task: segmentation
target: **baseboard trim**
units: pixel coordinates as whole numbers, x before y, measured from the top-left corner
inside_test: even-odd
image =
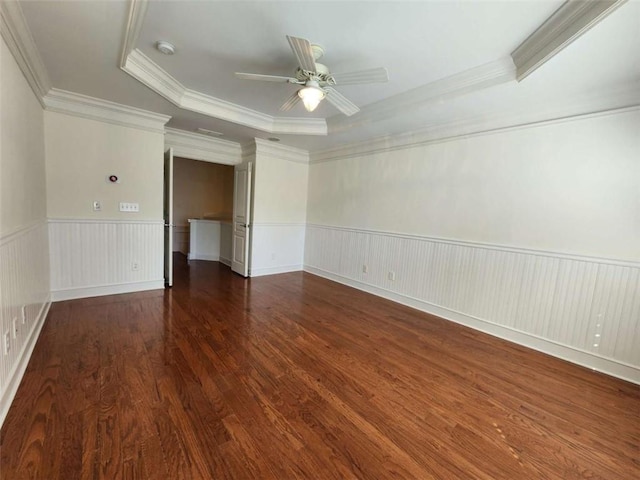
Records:
[[[219,258],[219,262],[229,267],[231,267],[232,264],[231,259],[220,256],[222,257]]]
[[[132,282],[117,284],[95,286],[75,288],[55,290],[51,292],[52,301],[60,301],[92,297],[135,292],[165,288],[164,279],[150,281]]]
[[[250,277],[255,277],[275,274],[286,273],[303,270],[303,264],[295,264],[293,265],[287,265],[274,267],[260,268],[256,269],[252,268],[250,272]]]
[[[197,260],[216,261],[220,261],[220,257],[216,255],[204,254],[193,254],[189,253],[188,258],[190,260]]]
[[[48,313],[51,303],[51,298],[47,298],[41,308],[35,323],[26,342],[24,344],[18,362],[15,363],[13,370],[9,375],[9,380],[0,397],[0,429],[3,424],[25,372]]]
[[[304,271],[366,292],[439,317],[512,342],[553,356],[595,371],[613,376],[640,385],[640,368],[602,357],[565,345],[554,342],[517,330],[495,324],[485,320],[452,310],[414,298],[355,280],[314,267],[304,265]]]

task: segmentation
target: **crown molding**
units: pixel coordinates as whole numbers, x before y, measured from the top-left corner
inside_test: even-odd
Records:
[[[325,119],[291,118],[283,118],[275,117],[216,98],[187,88],[154,62],[138,49],[132,49],[121,69],[172,103],[180,108],[249,127],[274,134],[327,135],[327,125]]]
[[[186,89],[179,106],[185,109],[210,116],[271,133],[275,133],[273,126],[274,117],[208,95],[192,90]]]
[[[404,115],[408,110],[412,110],[477,91],[499,84],[515,80],[515,67],[510,57],[506,57],[487,63],[432,82],[363,107],[360,112],[350,117],[342,115],[337,115],[328,119],[329,134],[346,130],[363,124],[387,119],[399,115]]]
[[[297,134],[318,135],[327,135],[328,133],[327,121],[325,119],[317,118],[285,117],[273,117],[273,122],[272,133],[281,134],[289,134],[293,133]]]
[[[213,138],[203,135],[167,127],[165,130],[165,147],[173,149],[174,156],[197,160],[230,165],[240,164],[242,160],[242,153],[240,144],[225,140]]]
[[[164,126],[171,117],[128,106],[67,91],[52,88],[43,98],[46,110],[104,122],[122,126],[140,129],[158,133],[164,133]]]
[[[46,68],[38,51],[18,1],[0,1],[1,34],[31,88],[44,108],[43,98],[51,88],[51,83]]]
[[[568,0],[520,45],[510,54],[517,69],[516,77],[518,81],[522,80],[602,20],[625,2],[627,0]]]
[[[146,15],[148,4],[148,0],[131,0],[130,5],[128,19],[125,32],[120,60],[120,67],[123,68],[125,66],[127,58],[134,49],[140,34],[142,27],[143,21]]]
[[[255,153],[257,157],[267,156],[298,163],[309,164],[309,152],[303,149],[281,144],[258,138],[255,138]]]
[[[184,86],[167,73],[138,49],[133,49],[129,54],[122,69],[124,71],[175,105],[181,108],[181,102],[186,90]]]
[[[362,142],[353,143],[334,148],[311,152],[311,164],[409,148],[458,139],[462,137],[491,134],[510,130],[535,127],[639,110],[640,106],[640,82],[635,82],[623,88],[600,96],[590,95],[578,98],[560,107],[549,110],[525,111],[517,110],[504,112],[491,116],[473,117],[396,135],[382,136]]]
[[[251,161],[255,160],[256,156],[257,149],[255,139],[248,142],[241,145],[241,154],[243,163],[246,163],[247,161]]]

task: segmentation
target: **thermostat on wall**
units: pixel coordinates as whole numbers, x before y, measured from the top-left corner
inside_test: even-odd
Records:
[[[120,183],[120,179],[117,175],[111,174],[112,175],[108,175],[106,179],[108,183]]]

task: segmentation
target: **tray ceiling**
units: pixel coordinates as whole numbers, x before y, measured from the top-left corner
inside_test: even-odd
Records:
[[[521,82],[516,82],[510,53],[564,3],[559,0],[463,2],[327,2],[301,1],[296,2],[148,1],[133,48],[166,75],[189,91],[217,102],[214,109],[190,108],[158,93],[118,68],[129,17],[130,2],[71,2],[54,0],[21,2],[26,22],[54,87],[172,116],[169,126],[190,131],[201,128],[222,132],[225,139],[243,143],[255,137],[266,138],[276,132],[283,143],[315,151],[383,136],[481,121],[517,123],[638,104],[640,71],[640,1],[629,1]],[[293,85],[237,80],[234,71],[291,76],[296,65],[286,40],[287,34],[310,39],[326,48],[323,61],[335,73],[385,65],[389,71],[390,83],[336,88],[361,108],[361,113],[347,118],[324,101],[313,114],[299,106],[284,114],[277,109],[295,89]],[[308,122],[325,120],[327,134],[285,134]],[[157,40],[166,40],[176,45],[176,55],[164,56],[154,48]],[[218,115],[220,105],[231,106],[225,115]],[[253,116],[268,123],[253,123],[246,119]],[[254,113],[245,118],[234,111]]]

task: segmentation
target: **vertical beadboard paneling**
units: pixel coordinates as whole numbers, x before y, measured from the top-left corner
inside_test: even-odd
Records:
[[[640,266],[635,264],[494,246],[344,228],[307,225],[305,252],[305,268],[369,286],[470,317],[545,341],[636,369],[640,380]],[[389,280],[388,272],[396,272],[396,281]],[[369,272],[362,272],[365,264]]]
[[[0,239],[0,405],[0,426],[19,382],[38,331],[42,325],[49,305],[49,265],[47,228],[46,221],[42,221],[18,230]],[[5,332],[10,332],[10,349],[7,355],[4,354],[4,336]],[[17,319],[18,330],[15,339],[12,332],[13,318]]]
[[[49,220],[51,270],[51,289],[54,300],[157,288],[163,285],[163,225],[161,221],[153,222],[63,220]],[[137,263],[137,271],[133,266]]]

